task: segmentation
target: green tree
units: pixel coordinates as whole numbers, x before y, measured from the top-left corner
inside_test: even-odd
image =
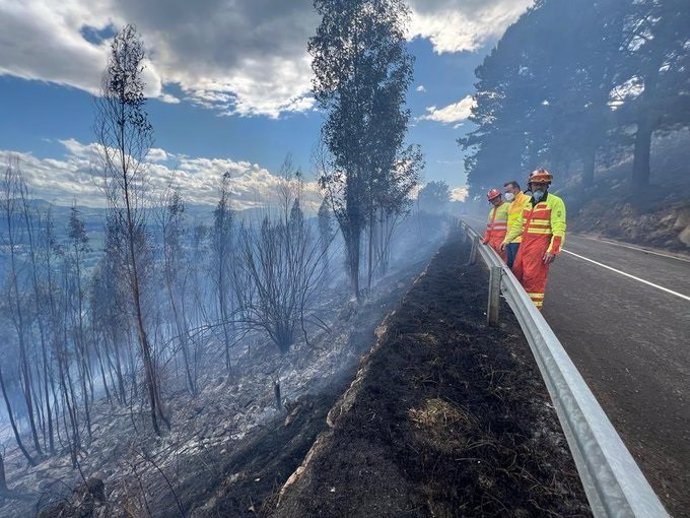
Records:
[[[636,128],[635,135],[632,180],[635,187],[642,188],[650,183],[650,161],[652,136],[658,131],[666,131],[690,126],[690,21],[690,10],[685,0],[642,0],[630,3],[625,20],[625,29],[628,36],[624,50],[628,58],[624,61],[627,73],[621,79],[621,84],[635,87],[642,92],[637,96],[624,102],[621,111],[622,122],[633,122]]]
[[[359,297],[361,238],[366,225],[373,222],[376,203],[375,197],[390,184],[392,172],[404,153],[403,142],[410,114],[404,109],[405,93],[412,79],[412,59],[405,47],[405,32],[410,12],[401,0],[315,0],[314,6],[321,19],[316,35],[309,40],[308,49],[311,55],[314,74],[313,88],[316,99],[327,115],[322,131],[322,137],[332,159],[320,178],[341,230],[346,246],[348,271],[354,293]]]
[[[591,185],[598,159],[611,157],[633,145],[632,183],[640,188],[648,184],[651,141],[653,133],[687,127],[690,123],[690,75],[688,71],[690,44],[690,11],[683,0],[608,0],[587,4],[556,0],[540,0],[510,28],[477,70],[477,104],[471,119],[478,127],[459,142],[467,153],[465,164],[470,185],[474,191],[486,189],[515,174],[517,167],[524,172],[543,165],[557,169],[560,179],[567,180],[580,172],[582,185]]]
[[[419,210],[430,213],[442,213],[447,210],[450,199],[450,190],[448,184],[443,181],[433,181],[426,184],[420,191],[417,198]]]

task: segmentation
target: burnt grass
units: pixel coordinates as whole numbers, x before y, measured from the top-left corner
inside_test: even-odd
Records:
[[[480,265],[465,266],[469,251],[457,235],[450,238],[386,323],[386,332],[363,363],[357,380],[331,413],[333,427],[321,435],[299,477],[264,506],[264,514],[277,517],[332,516],[362,517],[541,516],[591,516],[590,510],[560,426],[525,339],[508,307],[504,304],[498,329],[485,325],[487,273]]]
[[[76,490],[73,498],[40,513],[45,518],[125,516],[241,517],[262,516],[293,518],[313,517],[591,516],[586,499],[554,411],[525,339],[508,307],[503,304],[500,327],[490,328],[485,323],[487,274],[481,265],[465,266],[470,250],[457,235],[451,235],[416,282],[398,282],[386,297],[345,317],[355,328],[347,346],[365,355],[359,364],[347,362],[340,371],[288,404],[282,413],[253,430],[229,448],[218,446],[178,459],[177,474],[149,479],[145,491],[146,509],[121,503],[101,502],[82,487]],[[415,278],[422,266],[415,266],[407,278]],[[382,325],[379,319],[394,308]]]

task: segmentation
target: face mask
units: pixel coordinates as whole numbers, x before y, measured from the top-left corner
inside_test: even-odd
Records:
[[[504,197],[507,202],[511,202],[513,201],[515,197],[513,193],[510,193],[508,192],[504,194]]]
[[[533,199],[537,202],[538,202],[543,198],[544,194],[544,192],[542,191],[534,191],[532,194]]]

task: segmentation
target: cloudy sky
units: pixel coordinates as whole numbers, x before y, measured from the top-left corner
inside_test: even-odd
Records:
[[[288,152],[310,179],[310,157],[323,119],[310,94],[311,70],[305,44],[319,23],[310,0],[65,0],[0,0],[0,162],[4,166],[9,156],[18,157],[35,196],[63,204],[101,205],[103,197],[94,178],[93,94],[97,94],[112,36],[124,23],[135,23],[149,54],[146,72],[149,115],[155,131],[155,148],[151,156],[154,185],[166,185],[172,178],[192,202],[213,202],[220,173],[229,169],[239,205],[251,206],[272,183],[272,177]],[[474,79],[473,71],[511,23],[531,5],[533,0],[410,0],[412,15],[408,47],[416,59],[414,83],[407,100],[415,121],[407,139],[422,146],[426,160],[425,181],[444,180],[457,189],[463,186],[462,154],[454,141],[466,131]]]

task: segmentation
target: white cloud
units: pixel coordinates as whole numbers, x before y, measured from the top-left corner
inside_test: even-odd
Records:
[[[200,0],[190,3],[165,0],[60,0],[34,0],[27,2],[0,0],[0,75],[6,74],[28,79],[36,79],[74,87],[97,94],[108,54],[110,40],[100,40],[93,34],[115,30],[127,23],[135,24],[145,44],[149,60],[145,74],[148,96],[166,102],[180,102],[177,98],[163,89],[169,84],[179,86],[188,98],[205,106],[240,115],[265,115],[276,117],[282,112],[309,110],[314,105],[310,95],[310,62],[306,50],[307,38],[314,33],[318,21],[309,0],[294,0],[290,2],[263,0],[229,2],[221,0]],[[86,28],[92,37],[83,36]]]
[[[420,85],[416,87],[416,91],[419,92],[426,92],[426,90],[425,86],[420,84]]]
[[[430,40],[436,53],[468,51],[475,51],[492,38],[499,38],[508,26],[516,20],[527,8],[533,4],[535,0],[410,0],[412,12],[411,37],[426,38]]]
[[[311,69],[306,47],[308,38],[314,34],[319,21],[310,0],[199,0],[192,2],[161,0],[39,0],[24,1],[0,0],[0,74],[53,82],[97,93],[109,48],[109,40],[100,40],[95,35],[111,32],[127,23],[135,23],[146,46],[150,60],[146,73],[147,95],[165,102],[180,102],[165,86],[176,85],[188,100],[226,114],[278,116],[282,113],[311,110],[315,102],[310,95]],[[475,50],[492,37],[498,37],[533,0],[411,0],[412,20],[409,37],[429,38],[437,53]]]
[[[176,155],[159,148],[151,149],[148,173],[149,195],[156,201],[170,184],[179,187],[187,203],[213,205],[217,202],[219,181],[224,172],[229,172],[233,206],[238,210],[271,204],[281,179],[259,164],[225,158],[190,157],[183,155]],[[7,164],[11,157],[17,158],[32,197],[44,199],[59,205],[70,205],[76,200],[81,206],[104,207],[106,202],[102,187],[103,181],[99,166],[99,145],[95,143],[84,144],[72,139],[60,141],[66,151],[62,159],[38,158],[29,153],[21,153],[8,150],[0,150],[0,166]],[[305,210],[316,211],[320,202],[319,189],[315,182],[306,182],[304,186]]]
[[[459,201],[464,202],[468,195],[468,189],[465,187],[455,187],[450,189],[450,197],[451,201]]]
[[[107,28],[111,22],[111,11],[106,0],[97,0],[90,2],[75,0],[64,0],[59,3],[48,0],[37,0],[29,2],[20,2],[9,0],[0,0],[0,75],[8,74],[26,79],[37,79],[74,87],[93,93],[99,93],[101,77],[106,64],[109,47],[108,40],[93,44],[83,37],[81,31],[84,27]],[[162,93],[162,80],[154,63],[149,63],[145,76],[147,85],[146,94],[150,97],[158,97],[167,102],[174,101],[173,96]]]
[[[458,102],[449,105],[443,108],[438,108],[435,106],[428,107],[426,114],[420,117],[420,120],[429,120],[439,122],[446,124],[455,123],[468,119],[471,114],[472,107],[476,106],[476,102],[472,96],[469,95]]]
[[[163,162],[168,160],[169,156],[167,152],[163,149],[159,148],[151,148],[148,155],[148,159],[153,162]]]

